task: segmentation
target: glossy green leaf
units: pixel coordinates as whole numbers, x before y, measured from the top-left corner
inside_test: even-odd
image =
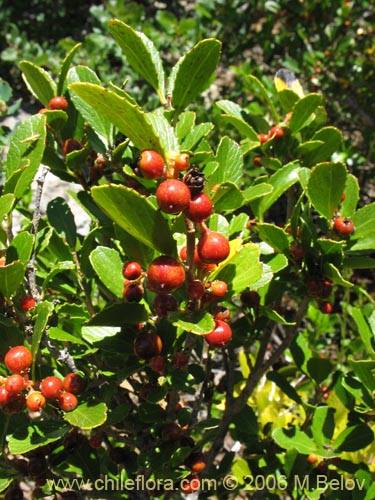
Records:
[[[366,348],[369,353],[375,353],[375,336],[367,320],[363,314],[362,310],[358,307],[351,307],[350,312],[351,310],[351,315],[355,322],[357,326],[362,341]]]
[[[337,285],[342,286],[347,288],[351,288],[353,285],[352,283],[345,279],[344,279],[339,270],[331,263],[325,263],[323,267],[324,269],[324,275]]]
[[[184,56],[179,60],[172,70],[169,79],[169,83],[168,94],[172,94],[172,103],[175,109],[184,109],[197,96],[207,87],[208,83],[219,62],[221,49],[221,42],[215,39],[207,39],[199,42]]]
[[[24,264],[25,268],[28,263],[30,259],[33,248],[34,241],[34,237],[30,232],[21,231],[14,237],[10,244],[8,248],[7,254],[7,258],[10,257],[14,260],[19,260]]]
[[[279,115],[269,94],[262,82],[256,77],[252,75],[246,75],[245,80],[249,85],[252,91],[252,93],[259,97],[262,101],[266,103],[269,108],[276,123],[279,123],[280,119]]]
[[[105,403],[102,402],[97,404],[93,404],[89,402],[83,402],[78,405],[76,409],[70,412],[65,412],[64,416],[64,420],[68,422],[73,426],[86,430],[92,429],[100,426],[106,421],[108,409]]]
[[[353,376],[349,372],[342,380],[342,386],[346,391],[352,395],[357,405],[361,405],[362,407],[366,407],[366,409],[373,409],[374,405],[374,399],[371,392],[368,389],[359,379]]]
[[[311,357],[307,362],[306,367],[308,373],[312,379],[316,381],[317,384],[321,384],[331,373],[333,368],[331,363],[329,360],[316,357]]]
[[[253,127],[247,123],[243,120],[233,116],[222,114],[222,120],[226,123],[228,123],[232,125],[240,132],[242,136],[252,141],[260,147],[260,142],[257,134]]]
[[[272,224],[258,224],[256,229],[262,241],[264,241],[270,245],[274,249],[281,253],[286,253],[289,249],[289,242],[288,237],[283,229],[279,227]]]
[[[172,324],[183,329],[184,331],[192,333],[199,335],[203,335],[211,332],[214,328],[215,324],[213,319],[212,314],[202,311],[195,311],[191,313],[182,313],[174,312],[169,314],[168,317]]]
[[[176,244],[168,225],[167,221],[163,216],[160,211],[155,208],[148,199],[137,192],[124,186],[110,185],[92,188],[92,193],[93,199],[104,212],[117,224],[130,234],[146,245],[167,254],[175,254],[176,250]]]
[[[260,256],[259,246],[249,242],[248,244],[241,246],[239,250],[232,255],[218,267],[218,270],[213,272],[210,276],[210,280],[217,279],[224,281],[228,284],[228,289],[233,296],[240,293],[247,288],[252,286],[262,275],[263,268],[259,260]]]
[[[196,113],[192,111],[186,111],[181,113],[180,112],[175,128],[175,132],[181,145],[183,141],[195,126],[196,118]]]
[[[269,209],[279,198],[283,194],[293,185],[298,181],[298,176],[300,165],[298,161],[287,164],[269,178],[267,182],[274,189],[269,194],[251,203],[251,205],[258,218],[262,217],[265,211]]]
[[[56,85],[48,72],[42,68],[31,62],[24,60],[19,65],[22,72],[22,76],[29,90],[32,94],[37,99],[47,108],[50,100],[56,95]]]
[[[243,171],[244,167],[243,156],[239,145],[229,137],[224,137],[220,142],[218,148],[217,147],[216,160],[219,165],[213,173],[213,174],[208,177],[208,189],[225,182],[231,182],[238,185],[243,176]]]
[[[93,316],[87,324],[88,327],[117,327],[122,326],[125,324],[137,324],[147,320],[147,312],[143,304],[137,303],[123,302],[125,303],[114,304],[109,306]]]
[[[278,95],[281,106],[286,113],[290,112],[293,108],[295,104],[299,99],[299,97],[293,90],[289,89],[284,89],[278,93]]]
[[[151,261],[154,255],[154,251],[150,247],[143,244],[143,243],[121,228],[115,224],[115,233],[128,260],[138,261],[142,267],[146,268]]]
[[[137,73],[145,79],[156,91],[162,104],[165,103],[165,95],[164,85],[165,77],[159,53],[151,40],[142,33],[135,30],[128,25],[117,19],[111,19],[109,25],[109,29],[112,35],[124,53],[129,63]]]
[[[213,131],[214,125],[211,123],[201,123],[196,126],[192,127],[188,134],[185,137],[181,145],[181,150],[190,150],[194,148],[199,142],[202,138],[207,136],[212,129]]]
[[[109,118],[98,112],[95,106],[87,102],[72,91],[70,93],[71,99],[77,110],[81,113],[83,117],[105,144],[107,145],[112,143],[112,126]],[[84,66],[77,66],[70,69],[67,78],[69,88],[72,83],[90,83],[96,85],[100,85],[100,81],[96,73],[89,68]]]
[[[46,132],[45,124],[46,120],[45,116],[37,114],[23,120],[16,128],[12,137],[6,161],[6,179],[5,192],[12,192],[16,198],[20,198],[29,188],[41,163],[42,158],[45,146]]]
[[[69,85],[69,87],[75,94],[93,107],[100,114],[114,125],[127,137],[133,142],[134,146],[140,150],[153,149],[163,154],[163,148],[159,136],[152,126],[145,112],[137,105],[132,103],[127,99],[117,94],[98,85],[89,83],[76,82]]]
[[[215,208],[215,211],[224,213],[227,211],[231,211],[235,210],[239,208],[245,204],[245,200],[241,191],[236,185],[231,182],[223,182],[220,186],[211,197],[211,200]]]
[[[23,281],[25,271],[25,267],[23,263],[19,261],[15,261],[5,266],[0,266],[0,292],[4,297],[9,298],[15,293],[18,287]]]
[[[118,297],[121,298],[123,293],[124,285],[123,286],[124,279],[122,274],[123,262],[117,250],[107,247],[99,246],[92,251],[89,257],[92,265],[101,282],[113,293]]]
[[[100,342],[108,338],[115,337],[119,332],[119,327],[103,326],[83,326],[81,331],[82,333],[82,338],[87,342],[91,344],[95,344],[96,342]]]
[[[154,130],[158,133],[164,151],[174,151],[178,149],[178,141],[173,128],[170,124],[165,116],[159,111],[155,111],[157,112],[148,113],[147,116],[148,119],[152,125]]]
[[[267,379],[275,383],[283,392],[287,396],[294,401],[300,404],[302,401],[299,395],[296,390],[281,373],[275,370],[273,370],[267,373]]]
[[[352,219],[355,227],[355,231],[351,236],[351,240],[354,240],[354,244],[350,249],[354,251],[367,250],[375,250],[375,233],[374,229],[375,211],[375,203],[371,203],[361,208],[353,214]]]
[[[315,441],[319,446],[322,446],[329,443],[333,436],[335,425],[334,417],[335,411],[333,408],[326,406],[318,406],[315,410],[313,416],[311,427],[312,434]]]
[[[332,216],[337,210],[342,194],[344,190],[347,177],[347,171],[345,165],[341,163],[320,163],[313,169],[308,183],[307,192],[309,198],[312,204],[319,213],[328,220],[331,220]]]
[[[359,201],[360,197],[360,193],[358,180],[353,174],[348,174],[344,193],[346,198],[341,202],[341,206],[340,211],[341,216],[351,218],[355,211]]]
[[[13,207],[15,199],[14,195],[11,192],[0,197],[0,222],[2,222],[5,216],[9,214]]]
[[[338,435],[333,444],[334,448],[338,451],[341,452],[345,451],[349,452],[353,452],[364,448],[373,442],[374,438],[374,434],[370,427],[365,424],[359,424],[357,425],[348,427],[342,432]]]
[[[296,449],[299,453],[304,454],[309,454],[317,450],[317,447],[313,440],[304,432],[293,426],[289,427],[291,428],[286,429],[278,428],[273,431],[272,436],[276,443],[283,448],[288,449]]]
[[[48,337],[53,340],[58,340],[56,341],[64,343],[68,342],[72,344],[73,345],[77,344],[84,345],[88,345],[82,339],[67,332],[60,328],[56,327],[50,327],[48,330]]]
[[[25,421],[23,425],[17,426],[16,430],[9,437],[8,445],[10,453],[17,455],[22,455],[30,451],[59,440],[69,431],[70,427],[64,422],[50,419],[35,423]]]
[[[63,95],[65,84],[66,77],[68,73],[70,67],[72,63],[74,57],[83,44],[81,43],[77,43],[68,53],[64,59],[62,63],[61,68],[59,73],[59,77],[57,87],[57,95]]]
[[[349,365],[352,369],[355,374],[366,388],[372,393],[375,389],[375,380],[374,376],[375,370],[375,360],[361,360],[349,359]]]
[[[320,146],[304,154],[304,161],[310,165],[315,165],[319,163],[331,160],[331,157],[333,153],[340,151],[342,144],[343,139],[340,131],[336,127],[329,126],[321,129],[314,134],[312,138],[312,142],[321,142]]]
[[[298,100],[295,105],[293,109],[293,113],[288,125],[291,131],[295,133],[299,131],[303,128],[310,123],[313,114],[316,110],[318,106],[322,104],[323,99],[321,95],[317,94],[311,93]]]
[[[76,244],[77,234],[77,230],[73,214],[68,204],[65,199],[61,197],[57,197],[50,201],[47,206],[47,216],[50,223],[60,235],[64,237],[70,248],[74,249]]]
[[[246,203],[249,203],[268,194],[272,192],[274,188],[271,184],[263,183],[259,183],[261,184],[256,184],[245,189],[242,193],[245,199]]]
[[[36,319],[33,332],[31,350],[33,357],[33,365],[32,370],[34,376],[35,365],[37,358],[37,353],[39,349],[40,343],[44,333],[50,317],[54,309],[54,305],[50,302],[44,301],[38,304],[35,311],[36,315]]]

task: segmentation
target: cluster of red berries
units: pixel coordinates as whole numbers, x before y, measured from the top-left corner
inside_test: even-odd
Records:
[[[4,360],[5,366],[12,374],[6,377],[2,377],[0,388],[0,402],[3,412],[7,414],[17,413],[23,410],[26,406],[30,411],[35,412],[41,411],[44,407],[48,399],[56,401],[60,409],[66,412],[74,410],[78,406],[78,401],[76,395],[83,391],[85,383],[82,377],[76,373],[68,373],[63,380],[53,376],[46,377],[41,381],[37,390],[33,387],[37,384],[30,380],[28,375],[32,362],[32,353],[28,348],[22,345],[18,345],[10,348],[6,354]],[[26,395],[22,394],[25,389]]]
[[[309,297],[313,298],[318,302],[319,310],[324,314],[331,314],[333,310],[332,303],[327,300],[330,296],[332,292],[333,287],[333,283],[328,279],[313,276],[309,276],[306,280],[306,289]]]
[[[142,287],[143,274],[141,265],[135,261],[129,261],[124,263],[123,270],[123,275],[125,279],[124,283],[124,287],[123,296],[128,302],[138,302],[142,299],[144,292],[143,285]]]
[[[277,139],[281,139],[284,135],[284,130],[282,127],[278,126],[272,126],[267,134],[263,133],[262,134],[258,134],[258,138],[261,143],[262,144],[263,144],[274,138]]]

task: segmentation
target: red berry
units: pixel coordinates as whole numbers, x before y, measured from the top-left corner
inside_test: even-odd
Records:
[[[269,140],[270,138],[271,137],[267,134],[258,134],[258,138],[261,143],[262,144],[263,144]]]
[[[174,161],[174,168],[177,173],[181,172],[189,168],[190,158],[188,154],[184,153],[180,153],[175,156]]]
[[[324,314],[331,314],[333,310],[333,307],[331,303],[329,302],[321,302],[319,306],[320,311]]]
[[[138,160],[138,166],[143,176],[148,179],[154,179],[161,178],[165,176],[165,165],[163,157],[160,154],[153,150],[146,150],[142,151]]]
[[[15,394],[11,394],[10,397],[9,401],[2,407],[2,411],[7,415],[12,415],[17,414],[21,412],[25,409],[26,404],[24,395],[22,393],[19,393]]]
[[[296,243],[292,243],[290,246],[290,250],[291,254],[297,262],[303,259],[305,254],[304,248],[300,245]]]
[[[20,299],[20,306],[23,311],[27,311],[35,307],[36,303],[34,298],[32,296],[28,295],[25,296]]]
[[[216,264],[224,260],[229,256],[230,250],[230,246],[228,241],[226,237],[220,233],[210,230],[206,230],[199,239],[197,247],[199,258],[205,263],[214,263]]]
[[[200,481],[199,476],[195,474],[192,474],[187,477],[181,480],[180,486],[183,493],[188,495],[200,489]]]
[[[41,393],[47,398],[50,399],[56,399],[62,391],[63,389],[63,381],[60,379],[54,376],[48,376],[41,381],[40,388]]]
[[[97,434],[93,435],[88,438],[88,442],[91,448],[96,449],[100,448],[102,444],[103,439],[101,434]]]
[[[184,211],[184,215],[192,221],[196,223],[203,222],[211,215],[213,206],[210,197],[204,193],[200,193],[191,199],[187,207]]]
[[[185,271],[182,264],[172,257],[166,255],[162,255],[153,260],[148,269],[147,274],[147,285],[150,290],[159,293],[168,293],[182,286],[185,280]]]
[[[72,372],[66,375],[63,382],[63,388],[66,392],[71,393],[76,395],[81,393],[85,388],[86,384],[85,380],[77,373]]]
[[[162,350],[162,341],[159,335],[154,332],[142,331],[136,337],[134,341],[134,352],[138,358],[148,360],[160,354]]]
[[[199,257],[197,248],[195,246],[194,251],[194,262],[196,266],[200,267],[204,267],[205,266],[205,262],[204,264]],[[187,247],[185,246],[181,248],[180,252],[180,256],[182,261],[185,262],[187,261]]]
[[[309,463],[313,464],[317,462],[318,460],[318,456],[316,454],[312,453],[309,454],[307,459]]]
[[[8,376],[5,383],[5,388],[10,394],[14,394],[18,393],[22,391],[24,387],[24,380],[23,378],[20,374],[16,373],[15,374]]]
[[[262,160],[260,156],[256,156],[253,158],[253,162],[254,166],[259,167],[262,165]]]
[[[282,139],[280,138],[282,138],[284,134],[284,130],[280,127],[278,126],[274,126],[270,129],[269,134],[270,138]]]
[[[11,394],[6,390],[5,386],[0,386],[0,404],[4,404],[8,403],[11,397]]]
[[[166,366],[166,362],[163,356],[159,355],[155,355],[157,356],[153,356],[150,360],[150,367],[153,371],[158,372],[162,372],[164,371]]]
[[[69,412],[74,410],[78,405],[78,401],[76,396],[72,393],[68,392],[63,392],[59,394],[58,399],[58,404],[60,408],[61,409],[65,412]]]
[[[68,107],[68,101],[62,96],[55,96],[57,97],[53,97],[49,102],[49,109],[54,110],[61,110],[66,111]]]
[[[185,463],[193,472],[202,472],[206,467],[206,460],[204,454],[201,452],[194,452],[190,454]]]
[[[30,350],[25,347],[21,345],[22,346],[17,346],[13,347],[6,353],[4,361],[7,368],[10,372],[15,373],[20,373],[24,372],[29,369],[32,363],[32,355]]]
[[[226,322],[219,320],[215,320],[215,327],[211,333],[205,335],[205,339],[210,346],[221,347],[225,346],[232,338],[232,331],[230,326]]]
[[[142,270],[141,266],[138,262],[134,261],[129,261],[124,264],[123,269],[123,275],[126,279],[130,280],[134,280],[138,279],[141,275],[142,274]]]
[[[231,314],[230,310],[224,307],[218,307],[215,311],[214,315],[214,319],[216,320],[227,321],[230,319],[231,315]]]
[[[163,212],[170,214],[177,214],[187,208],[191,198],[190,190],[185,183],[177,179],[167,179],[159,185],[156,191],[156,197],[158,205]]]
[[[189,298],[194,300],[199,299],[203,296],[205,292],[205,288],[201,281],[202,280],[194,280],[188,284],[187,291]]]
[[[175,355],[173,359],[173,367],[176,368],[182,368],[188,365],[189,361],[189,359],[188,355],[183,352],[180,352]]]
[[[226,283],[225,282],[220,280],[215,280],[211,285],[211,293],[215,296],[220,297],[224,296],[227,292],[228,288]]]
[[[173,295],[169,294],[158,294],[154,300],[153,307],[156,315],[162,317],[167,316],[169,312],[178,310],[178,304],[177,300]]]
[[[337,217],[334,221],[333,228],[336,233],[341,237],[345,237],[349,236],[353,233],[355,228],[353,222],[349,219],[342,217]]]
[[[340,202],[342,203],[346,198],[346,193],[345,192],[341,195]]]
[[[63,145],[62,151],[64,155],[65,156],[71,152],[83,149],[83,145],[80,141],[70,138],[65,141]]]
[[[140,302],[143,296],[144,292],[144,290],[142,286],[136,283],[128,283],[125,287],[123,293],[123,297],[129,302]]]
[[[30,393],[29,393],[26,399],[26,405],[29,410],[35,412],[39,411],[45,406],[46,402],[46,400],[44,396],[41,392],[35,391]]]

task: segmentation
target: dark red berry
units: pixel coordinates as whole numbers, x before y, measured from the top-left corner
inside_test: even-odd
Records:
[[[229,256],[230,250],[230,246],[228,241],[226,237],[220,233],[210,230],[206,230],[199,239],[197,247],[199,258],[205,263],[214,263],[216,264],[224,260]]]
[[[20,374],[16,373],[12,375],[11,375],[6,379],[5,384],[5,388],[10,394],[14,394],[18,393],[22,391],[24,387],[24,379]]]
[[[247,307],[254,308],[258,307],[260,303],[260,297],[258,292],[254,290],[252,291],[245,291],[241,293],[240,298],[241,301],[243,305]]]
[[[185,280],[185,271],[182,264],[172,257],[166,255],[162,255],[153,260],[148,269],[147,274],[147,285],[150,290],[159,293],[168,293],[182,286]]]
[[[188,284],[187,291],[189,298],[194,300],[199,299],[203,296],[205,292],[205,288],[201,281],[202,280],[194,280]]]
[[[336,233],[341,237],[347,237],[351,235],[353,233],[355,228],[353,223],[350,219],[342,217],[337,217],[334,221],[333,228]]]
[[[55,96],[57,97],[53,97],[49,102],[49,109],[54,110],[61,110],[66,111],[68,107],[68,101],[62,96]]]
[[[24,395],[22,393],[19,393],[15,394],[10,394],[10,396],[9,400],[2,408],[3,413],[7,415],[12,415],[17,414],[21,412],[25,409],[26,404]]]
[[[189,362],[189,358],[187,354],[183,352],[180,352],[175,355],[172,362],[174,368],[183,368],[188,365]]]
[[[65,156],[70,153],[74,151],[77,151],[83,149],[83,144],[79,141],[75,139],[70,138],[65,141],[63,145],[62,151]]]
[[[164,425],[161,432],[161,436],[163,441],[177,441],[182,435],[182,430],[179,424],[178,424],[174,422],[170,422],[165,424]]]
[[[138,166],[143,176],[148,179],[156,179],[161,178],[165,176],[165,169],[166,171],[164,160],[160,154],[153,150],[145,150],[142,151],[138,160]]]
[[[331,303],[329,302],[321,302],[319,306],[320,311],[325,314],[331,314],[333,310],[333,307]]]
[[[50,399],[56,399],[62,391],[63,389],[63,381],[60,379],[54,376],[48,376],[41,381],[40,388],[41,393],[47,398]]]
[[[162,341],[159,335],[154,332],[146,331],[141,331],[136,337],[134,341],[134,352],[138,358],[148,360],[160,354],[162,350]]]
[[[155,355],[157,356],[153,356],[150,360],[150,367],[153,371],[158,372],[160,373],[164,371],[166,366],[166,362],[163,356],[161,355]]]
[[[290,250],[291,254],[294,258],[296,261],[300,261],[304,258],[305,252],[303,246],[297,243],[292,243],[290,246]]]
[[[20,373],[24,372],[29,369],[32,363],[32,355],[30,350],[21,345],[13,347],[6,353],[4,361],[7,368],[10,372],[15,373]]]
[[[36,303],[35,299],[31,296],[29,295],[25,295],[27,296],[22,297],[20,301],[20,306],[23,311],[27,311],[34,308],[36,304]]]
[[[35,391],[30,393],[29,393],[26,399],[26,405],[29,410],[35,412],[42,410],[46,403],[46,400],[44,396],[41,392]]]
[[[72,393],[76,395],[81,393],[85,388],[86,384],[85,380],[77,373],[72,372],[66,375],[63,382],[63,389],[67,392],[68,392]]]
[[[169,294],[157,294],[154,300],[153,307],[154,311],[157,316],[163,317],[167,316],[169,312],[176,311],[178,308],[178,304],[177,300],[173,295]]]
[[[190,190],[185,183],[177,179],[167,179],[159,185],[156,191],[156,197],[159,208],[164,212],[170,214],[177,214],[187,208],[191,198]]]
[[[198,473],[203,471],[206,467],[207,466],[205,456],[202,452],[192,452],[188,457],[185,462],[185,465],[190,468],[193,472],[197,472]]]
[[[142,268],[140,264],[138,262],[134,261],[129,261],[124,264],[123,269],[123,275],[126,279],[131,280],[136,280],[141,276],[142,272]]]
[[[144,292],[144,290],[142,286],[137,283],[134,283],[130,282],[124,287],[123,296],[128,302],[140,302],[143,296]]]
[[[226,345],[230,341],[232,337],[232,331],[230,326],[226,322],[219,320],[215,320],[215,327],[211,333],[205,335],[205,339],[210,346],[217,347],[222,347]]]
[[[76,396],[72,393],[68,392],[63,392],[59,394],[58,399],[58,404],[60,408],[61,409],[65,412],[69,412],[74,410],[78,405],[78,401]]]
[[[184,215],[192,221],[196,223],[203,222],[211,215],[213,206],[210,197],[204,193],[200,193],[191,199],[187,207],[184,211]]]

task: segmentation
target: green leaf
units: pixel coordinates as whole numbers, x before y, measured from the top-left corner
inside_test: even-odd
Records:
[[[164,115],[159,110],[154,112],[146,114],[148,119],[152,125],[154,130],[158,133],[164,151],[174,151],[178,149],[178,142],[176,137],[174,133],[174,130]]]
[[[24,264],[25,268],[30,259],[33,248],[34,240],[34,236],[28,232],[19,232],[13,239],[10,244],[7,251],[7,258],[11,257],[13,261],[14,260],[18,260]]]
[[[132,103],[127,99],[117,94],[98,85],[89,83],[76,82],[69,85],[69,88],[78,96],[93,107],[97,112],[101,114],[114,125],[127,137],[133,142],[134,146],[140,150],[153,149],[160,153],[164,154],[162,144],[158,135],[144,111],[137,105]]]
[[[117,250],[107,247],[99,246],[92,251],[89,257],[91,263],[97,275],[104,285],[114,294],[121,299],[123,295],[124,284],[123,286],[124,279],[122,274],[123,262],[120,255]]]
[[[267,373],[267,379],[275,383],[283,392],[287,396],[294,401],[300,404],[302,401],[299,395],[295,389],[282,374],[275,370],[274,370]]]
[[[95,326],[119,327],[128,324],[137,324],[146,321],[148,317],[146,309],[143,304],[126,302],[124,303],[114,304],[104,309],[91,318],[87,325],[88,327]]]
[[[288,449],[292,448],[296,449],[299,453],[307,455],[317,450],[317,447],[313,440],[304,432],[300,430],[293,426],[288,429],[284,429],[278,428],[273,431],[272,436],[276,443],[283,448]]]
[[[19,261],[15,261],[5,266],[0,266],[0,292],[4,297],[9,298],[15,293],[18,287],[23,281],[25,271],[25,267],[23,263]]]
[[[109,25],[109,29],[112,35],[122,50],[133,69],[149,83],[156,91],[162,104],[165,104],[164,85],[165,77],[160,56],[152,41],[146,37],[143,33],[136,31],[128,25],[117,19],[111,19]]]
[[[85,341],[89,343],[94,344],[97,342],[101,342],[107,338],[115,337],[119,332],[119,328],[112,327],[108,326],[82,326],[82,336]]]
[[[223,182],[218,189],[217,188],[212,196],[211,194],[211,200],[215,208],[215,211],[223,213],[227,211],[232,211],[237,209],[244,205],[246,201],[245,200],[240,190],[236,185],[231,182]]]
[[[12,209],[15,201],[15,197],[11,192],[0,197],[0,222],[2,222],[5,216],[9,214],[9,213]]]
[[[247,288],[252,286],[262,275],[263,268],[259,260],[260,252],[258,245],[249,242],[248,244],[241,246],[239,250],[229,256],[227,260],[222,263],[210,276],[210,280],[217,279],[224,281],[228,284],[228,290],[233,295],[240,293]]]
[[[374,438],[374,434],[372,430],[365,424],[360,424],[348,427],[342,432],[339,435],[335,440],[333,444],[334,448],[339,452],[352,452],[360,450],[364,448],[373,442]]]
[[[289,242],[288,237],[284,230],[281,228],[272,224],[259,224],[255,227],[261,239],[267,243],[273,248],[279,252],[284,253],[289,250]]]
[[[24,422],[25,425],[19,426],[17,428],[13,434],[9,436],[8,444],[10,453],[17,455],[21,455],[40,447],[59,440],[69,431],[70,427],[66,423],[56,420],[46,420],[36,423]]]
[[[134,260],[140,263],[142,267],[146,268],[153,258],[155,252],[150,247],[145,245],[136,238],[131,235],[115,224],[115,230],[116,236],[120,242],[123,250],[128,260]]]
[[[298,100],[294,106],[292,116],[288,124],[288,126],[292,132],[296,133],[307,125],[308,125],[311,120],[313,114],[318,106],[321,105],[323,99],[321,95],[317,94],[311,93]]]
[[[74,249],[76,245],[77,231],[73,214],[67,202],[61,197],[57,197],[50,201],[47,206],[47,216],[51,225],[54,227],[58,234],[62,235],[66,240],[70,248]]]
[[[170,255],[176,253],[176,244],[170,231],[168,223],[159,210],[154,207],[147,198],[133,190],[122,186],[112,185],[93,187],[92,192],[93,199],[104,212],[117,224],[130,234],[146,245],[159,251]]]
[[[239,184],[243,176],[243,171],[244,167],[243,156],[239,145],[234,141],[228,137],[223,137],[219,144],[216,155],[216,161],[218,162],[219,166],[208,179],[208,190],[217,184],[221,184],[225,182],[231,182],[235,184]]]
[[[77,43],[69,52],[63,60],[59,74],[59,78],[57,86],[57,95],[62,95],[64,90],[65,82],[66,77],[73,59],[75,55],[81,47],[83,43]]]
[[[40,343],[47,325],[49,319],[53,311],[54,307],[51,302],[43,301],[38,304],[35,311],[36,315],[36,319],[33,332],[31,349],[33,360],[33,365],[32,369],[34,374],[35,365],[37,356],[36,356],[39,349]]]
[[[82,339],[67,332],[57,327],[50,327],[48,330],[48,336],[50,339],[65,343],[68,342],[74,345],[77,344],[84,345],[88,345]]]
[[[50,100],[56,95],[56,85],[47,71],[29,61],[24,60],[20,62],[19,66],[23,74],[22,75],[27,87],[32,94],[37,99],[47,108]]]
[[[199,142],[202,138],[208,135],[211,130],[213,130],[214,126],[212,123],[201,123],[196,126],[191,128],[189,132],[185,137],[181,145],[181,150],[192,150]]]
[[[323,359],[315,357],[311,357],[307,362],[307,365],[306,365],[308,373],[311,377],[311,378],[315,380],[317,384],[321,384],[332,372],[332,365],[330,361],[326,359]]]
[[[273,186],[270,184],[265,183],[261,183],[249,187],[245,189],[242,193],[245,199],[246,203],[249,203],[270,193],[273,191]]]
[[[184,56],[179,60],[172,70],[169,79],[169,83],[168,94],[172,94],[172,102],[175,109],[182,109],[192,102],[194,98],[202,92],[206,88],[212,74],[215,70],[219,62],[221,49],[221,42],[215,39],[207,39],[199,42]]]
[[[365,250],[375,250],[375,234],[374,230],[375,210],[375,203],[371,203],[361,208],[353,214],[352,218],[355,228],[355,232],[351,235],[351,239],[355,241],[355,244],[350,249],[354,251]]]
[[[327,406],[319,406],[315,409],[312,421],[311,428],[312,434],[315,441],[319,446],[322,446],[329,443],[333,436],[335,425],[334,416],[335,410]]]
[[[375,340],[374,333],[370,327],[370,326],[362,311],[359,307],[350,307],[351,316],[355,322],[357,326],[362,341],[366,348],[369,353],[375,353]]]
[[[45,123],[46,119],[44,115],[36,114],[24,120],[16,127],[11,140],[6,162],[6,179],[5,192],[12,192],[16,198],[21,198],[26,191],[30,188],[30,185],[40,165],[45,147],[46,131]]]
[[[173,312],[168,315],[168,320],[174,325],[181,328],[185,331],[199,335],[203,335],[211,332],[214,328],[215,324],[213,319],[212,314],[202,311],[195,311],[191,313],[183,313]]]
[[[351,218],[353,215],[357,206],[359,199],[360,199],[358,179],[352,174],[348,174],[344,194],[345,192],[345,198],[343,202],[341,202],[341,207],[340,212],[341,216]]]
[[[293,108],[295,104],[299,99],[299,97],[293,90],[289,89],[285,89],[279,92],[278,91],[278,95],[281,106],[286,113],[290,112]]]
[[[297,160],[286,165],[279,170],[268,179],[268,184],[272,186],[273,190],[262,198],[251,203],[253,209],[257,215],[257,217],[261,219],[265,211],[269,209],[279,198],[283,194],[294,184],[298,181],[298,174],[301,166]]]
[[[256,77],[252,75],[246,75],[245,80],[249,85],[253,93],[265,102],[269,108],[276,123],[279,123],[280,119],[279,115],[277,112],[273,102],[268,92],[261,81]]]
[[[373,409],[374,405],[374,399],[372,395],[368,389],[364,385],[361,381],[354,377],[349,373],[342,380],[342,387],[349,393],[353,396],[357,404],[359,404],[367,409]]]
[[[97,111],[96,107],[87,102],[72,91],[70,93],[71,99],[77,109],[90,126],[106,145],[112,144],[112,126],[108,118]],[[77,66],[72,68],[71,68],[68,74],[67,79],[69,87],[74,83],[88,83],[100,85],[100,80],[94,71],[84,66]]]
[[[94,405],[89,402],[83,402],[78,405],[76,409],[70,412],[66,412],[64,415],[64,419],[72,425],[81,429],[89,430],[100,426],[106,421],[107,417],[107,413],[108,409],[105,403],[102,402]]]
[[[192,111],[186,111],[179,114],[177,122],[175,128],[175,132],[181,145],[183,141],[195,126],[196,117],[196,113]]]
[[[355,374],[361,381],[368,390],[372,392],[375,391],[375,380],[374,376],[375,370],[375,361],[371,360],[359,360],[349,359],[349,364]]]
[[[331,220],[332,216],[337,210],[342,194],[344,190],[347,177],[347,173],[345,165],[341,163],[320,163],[312,170],[310,178],[308,182],[307,193],[312,204],[319,213],[328,220]]]
[[[343,139],[341,132],[336,128],[331,126],[329,127],[325,127],[316,132],[313,136],[312,139],[313,142],[321,142],[320,146],[311,151],[304,155],[304,161],[310,165],[315,165],[322,162],[329,161],[333,153],[339,151],[341,147]]]

